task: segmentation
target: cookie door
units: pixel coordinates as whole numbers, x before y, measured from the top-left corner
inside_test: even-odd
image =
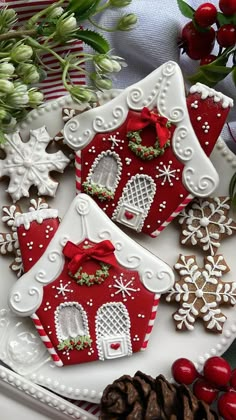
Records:
[[[143,175],[137,174],[130,179],[127,183],[123,190],[122,195],[114,212],[112,218],[115,221],[123,224],[139,232],[141,231],[145,220],[147,216],[154,198],[156,187],[155,183],[151,177],[147,175]]]
[[[119,303],[108,303],[103,305],[98,309],[96,319],[96,333],[97,347],[100,360],[111,359],[131,355],[132,351],[130,335],[130,319],[128,311],[123,303],[117,302]]]

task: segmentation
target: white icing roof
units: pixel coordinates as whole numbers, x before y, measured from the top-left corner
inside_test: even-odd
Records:
[[[18,316],[28,316],[34,313],[39,307],[43,298],[43,287],[56,279],[62,270],[65,261],[62,251],[67,241],[69,240],[75,243],[79,243],[87,238],[96,243],[106,239],[110,239],[115,248],[115,255],[119,263],[126,268],[138,271],[142,282],[147,289],[155,293],[163,293],[170,289],[174,282],[174,274],[171,268],[167,264],[132,240],[115,225],[90,197],[85,194],[80,194],[75,198],[62,222],[43,255],[34,266],[17,281],[10,292],[9,299],[9,306]]]

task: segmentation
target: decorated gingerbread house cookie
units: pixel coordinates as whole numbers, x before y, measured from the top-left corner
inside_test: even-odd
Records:
[[[76,162],[76,179],[78,188],[90,195],[112,220],[140,232],[144,232],[154,237],[165,227],[194,196],[209,196],[214,190],[218,182],[216,171],[208,158],[220,133],[232,103],[231,99],[201,84],[197,84],[190,89],[190,93],[186,99],[183,77],[179,66],[173,62],[167,62],[139,83],[129,87],[109,103],[76,116],[67,122],[64,129],[65,142],[73,149],[77,151]]]
[[[44,343],[58,366],[127,356],[146,348],[155,317],[160,295],[173,287],[174,277],[171,268],[157,257],[132,240],[115,225],[108,218],[88,195],[79,194],[74,200],[68,211],[48,245],[47,240],[55,215],[51,214],[53,221],[48,218],[41,224],[42,232],[35,235],[35,219],[31,213],[20,214],[16,219],[19,237],[25,238],[25,245],[22,241],[21,252],[26,260],[32,258],[33,250],[43,249],[41,258],[17,282],[10,293],[9,304],[12,310],[19,316],[31,316]],[[44,247],[44,239],[48,246]]]

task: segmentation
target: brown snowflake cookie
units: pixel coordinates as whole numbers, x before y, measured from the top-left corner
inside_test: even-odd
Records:
[[[200,198],[194,199],[190,205],[183,210],[180,214],[179,222],[182,226],[181,243],[183,245],[191,245],[200,247],[203,251],[207,251],[208,254],[215,255],[224,237],[232,235],[236,233],[236,223],[228,215],[230,208],[230,197],[213,197],[211,198]]]
[[[0,255],[13,255],[14,259],[10,266],[11,270],[16,273],[17,277],[20,277],[23,273],[23,268],[21,254],[19,247],[18,236],[16,231],[16,227],[14,225],[15,217],[22,213],[20,207],[15,205],[8,206],[2,206],[2,219],[3,223],[7,225],[11,229],[7,232],[0,232]]]
[[[227,318],[221,311],[220,305],[224,304],[234,306],[236,303],[236,282],[225,282],[221,281],[222,274],[229,272],[229,268],[226,263],[222,255],[208,256],[204,258],[204,268],[199,268],[196,260],[196,256],[192,255],[188,256],[180,255],[175,267],[181,278],[176,281],[166,298],[167,302],[175,301],[179,303],[180,307],[173,315],[177,330],[186,330],[193,331],[196,318],[201,318],[207,331],[211,331],[217,333],[222,333],[223,326]]]

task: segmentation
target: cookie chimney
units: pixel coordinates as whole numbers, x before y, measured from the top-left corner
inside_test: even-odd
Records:
[[[210,155],[219,136],[222,130],[231,107],[233,107],[233,100],[220,92],[218,92],[211,88],[200,83],[197,83],[190,88],[190,92],[187,98],[187,102],[188,110],[191,122],[197,137],[207,156]]]
[[[58,216],[58,211],[55,209],[45,208],[34,210],[24,213],[18,215],[15,220],[15,225],[17,229],[19,244],[21,250],[22,260],[25,273],[35,264],[45,251],[52,238],[57,230],[60,222]]]

